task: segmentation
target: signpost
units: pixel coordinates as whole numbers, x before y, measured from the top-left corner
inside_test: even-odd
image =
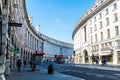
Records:
[[[14,26],[21,27],[22,25],[22,23],[18,23],[8,22],[8,26]]]

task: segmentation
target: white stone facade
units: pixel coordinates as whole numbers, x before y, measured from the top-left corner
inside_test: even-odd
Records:
[[[74,42],[74,46],[75,54],[82,57],[75,58],[78,59],[74,62],[79,63],[86,63],[91,64],[92,62],[91,58],[93,54],[95,56],[95,60],[99,59],[99,63],[103,63],[102,62],[103,59],[107,60],[107,63],[110,64],[120,64],[120,52],[119,54],[120,46],[120,15],[119,17],[120,11],[120,0],[97,0],[95,4],[89,9],[87,13],[83,16],[82,17],[76,26],[75,26],[72,37],[73,37]]]
[[[60,55],[61,54],[65,56],[66,57],[72,57],[73,53],[73,44],[68,43],[57,40],[49,37],[43,34],[41,34],[41,36],[45,41],[44,40],[43,51],[45,52],[45,56],[48,57],[54,58],[55,55]]]

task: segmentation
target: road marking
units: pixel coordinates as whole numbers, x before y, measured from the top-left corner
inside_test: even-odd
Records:
[[[120,76],[120,74],[113,74],[119,76]]]
[[[105,77],[103,75],[97,74],[89,73],[85,73],[88,74],[97,76],[101,77]]]

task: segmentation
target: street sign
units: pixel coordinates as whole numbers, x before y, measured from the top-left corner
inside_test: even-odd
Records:
[[[18,23],[8,22],[8,26],[10,26],[21,27],[22,25],[22,23]]]
[[[13,54],[18,54],[20,52],[17,50],[12,51],[15,53]]]

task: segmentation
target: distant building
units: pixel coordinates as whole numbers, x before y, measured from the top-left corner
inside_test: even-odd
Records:
[[[44,56],[49,59],[54,58],[55,58],[55,55],[61,55],[61,54],[65,57],[72,57],[73,53],[73,44],[68,43],[57,40],[49,37],[43,34],[40,34],[43,39],[45,40],[44,43],[43,52],[44,50],[45,54]]]

